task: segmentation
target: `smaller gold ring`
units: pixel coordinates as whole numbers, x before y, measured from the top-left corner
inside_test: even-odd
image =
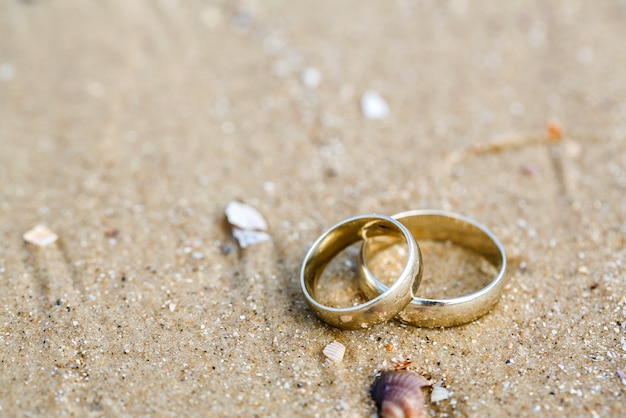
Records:
[[[301,288],[309,305],[318,317],[332,326],[343,329],[354,329],[365,328],[391,319],[409,303],[416,293],[421,279],[421,253],[413,236],[403,224],[389,217],[380,215],[362,215],[345,220],[332,227],[319,237],[305,256],[300,272]],[[389,287],[373,296],[370,300],[356,306],[336,308],[323,305],[316,300],[316,291],[319,279],[330,261],[345,248],[361,240],[365,241],[372,237],[388,235],[405,238],[407,246],[407,260],[396,282]]]
[[[413,298],[407,307],[395,317],[403,323],[421,327],[451,327],[471,322],[489,312],[499,300],[504,281],[506,262],[505,252],[496,237],[485,227],[468,218],[455,214],[434,210],[414,210],[391,216],[406,226],[411,232],[416,240],[425,239],[451,242],[474,251],[484,257],[498,270],[495,278],[484,288],[474,293],[449,299],[433,299]],[[368,257],[370,242],[365,241],[362,245],[357,267],[360,288],[367,297],[374,297],[386,291],[387,287],[376,278],[368,268],[366,261]]]

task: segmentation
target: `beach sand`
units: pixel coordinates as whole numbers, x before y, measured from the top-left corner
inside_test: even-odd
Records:
[[[623,52],[626,12],[623,2],[542,2],[495,4],[488,2],[292,2],[114,1],[3,1],[0,9],[0,416],[315,416],[368,417],[377,413],[368,391],[376,375],[397,360],[411,359],[410,369],[447,389],[449,398],[433,404],[425,388],[426,410],[432,416],[621,416],[625,405],[626,383],[619,374],[626,369],[626,56]],[[299,285],[299,268],[307,249],[324,230],[345,218],[367,213],[390,214],[420,208],[442,209],[468,216],[488,227],[501,241],[508,255],[507,284],[495,310],[471,324],[447,329],[414,328],[392,321],[363,330],[340,331],[319,320],[307,306]],[[267,221],[270,241],[240,249],[223,214],[230,201],[240,201],[257,209]],[[335,287],[354,296],[353,251],[340,259]],[[59,239],[42,247],[25,242],[22,235],[38,224],[46,225]],[[445,247],[431,270],[424,250],[424,279],[444,276]],[[346,346],[344,361],[334,364],[321,351],[334,340]],[[387,104],[363,111],[361,99],[372,91]]]

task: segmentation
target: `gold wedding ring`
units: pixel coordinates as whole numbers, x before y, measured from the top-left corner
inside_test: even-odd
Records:
[[[489,312],[498,301],[504,282],[504,274],[506,266],[506,258],[503,248],[495,236],[483,226],[463,216],[435,210],[414,210],[391,216],[407,227],[417,241],[423,239],[450,242],[474,251],[483,257],[497,269],[497,275],[487,286],[476,292],[466,295],[449,299],[430,299],[414,298],[395,318],[406,324],[422,327],[447,327],[461,325],[472,321]],[[367,297],[375,297],[387,292],[387,287],[377,279],[367,267],[367,261],[372,253],[377,252],[375,243],[364,240],[357,266],[360,288]]]
[[[380,215],[365,215],[351,218],[336,224],[318,238],[305,257],[300,272],[301,287],[308,303],[317,316],[332,326],[343,329],[354,329],[365,328],[389,320],[406,307],[415,295],[421,279],[422,267],[420,250],[412,234],[403,224],[392,218]],[[407,260],[397,280],[390,287],[379,288],[372,286],[371,299],[357,306],[336,308],[321,304],[317,300],[318,281],[330,261],[344,249],[360,240],[367,241],[369,237],[392,236],[405,240],[407,245]]]

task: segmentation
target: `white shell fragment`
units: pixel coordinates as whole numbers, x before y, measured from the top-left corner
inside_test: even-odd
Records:
[[[246,230],[259,230],[263,231],[267,230],[268,226],[262,215],[254,208],[248,205],[236,201],[228,202],[225,212],[229,223],[233,226]]]
[[[378,93],[374,91],[368,91],[363,94],[361,101],[361,108],[363,116],[368,119],[383,119],[387,117],[389,113],[389,107],[385,100]]]
[[[232,228],[232,233],[235,238],[238,242],[241,248],[245,248],[252,245],[262,242],[265,242],[270,240],[269,234],[259,231],[242,230],[235,227]]]
[[[261,214],[255,208],[236,201],[232,201],[227,206],[225,212],[228,221],[232,228],[232,233],[242,249],[258,243],[270,240],[270,235],[265,232],[268,227],[267,223]]]
[[[336,341],[329,344],[324,348],[323,353],[327,358],[336,363],[338,363],[342,361],[346,350],[346,346]]]
[[[450,395],[450,392],[446,389],[440,386],[434,386],[432,390],[431,397],[431,403],[435,403],[444,400],[448,399]]]
[[[39,246],[46,246],[54,242],[58,239],[58,235],[44,225],[37,225],[23,235],[23,239],[27,242]]]

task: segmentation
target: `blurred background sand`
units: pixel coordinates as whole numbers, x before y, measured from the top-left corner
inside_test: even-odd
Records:
[[[449,399],[433,404],[426,389],[427,410],[434,416],[619,416],[623,409],[626,384],[618,376],[626,367],[626,200],[626,56],[624,49],[626,6],[625,2],[469,2],[465,1],[329,2],[99,1],[2,1],[0,14],[0,416],[372,416],[376,411],[367,391],[377,373],[398,359],[411,359],[409,369],[441,383],[450,393]],[[509,255],[508,284],[494,312],[471,324],[453,329],[418,329],[391,322],[365,330],[340,332],[319,321],[306,306],[299,287],[298,268],[307,249],[322,231],[346,217],[373,212],[388,214],[419,208],[446,209],[469,216],[489,227],[501,240]],[[258,208],[268,222],[271,241],[240,250],[225,221],[223,208],[234,199]],[[22,235],[39,222],[49,226],[60,238],[45,248],[23,242]],[[389,108],[379,119],[368,117],[360,103],[367,91],[377,92]],[[347,347],[344,361],[335,366],[322,355],[323,348],[336,339]]]

